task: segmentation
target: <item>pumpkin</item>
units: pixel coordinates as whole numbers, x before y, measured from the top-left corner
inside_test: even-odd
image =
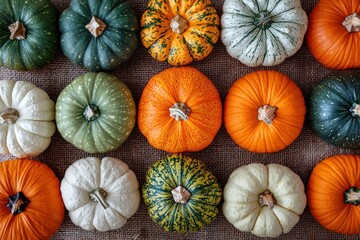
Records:
[[[199,151],[211,144],[221,125],[222,121],[222,103],[218,91],[210,80],[204,75],[196,69],[191,67],[180,67],[178,68],[169,68],[153,76],[146,85],[142,93],[138,106],[138,123],[139,129],[153,147],[172,153],[178,152]]]
[[[224,191],[223,213],[227,220],[236,228],[241,231],[250,232],[255,235],[261,237],[276,237],[283,233],[288,233],[298,222],[306,206],[306,197],[303,183],[299,176],[287,167],[279,164],[271,164],[265,165],[257,163],[241,166],[232,172],[225,186]]]
[[[20,70],[30,70],[41,67],[51,62],[57,52],[59,42],[58,37],[58,13],[54,5],[48,0],[26,1],[7,0],[1,2],[0,7],[0,65],[11,69]]]
[[[130,170],[127,164],[118,159],[109,157],[105,157],[101,159],[93,157],[87,157],[74,162],[69,166],[61,183],[61,193],[66,208],[69,212],[69,216],[74,224],[86,230],[108,231],[118,229],[125,225],[128,219],[139,209],[140,199],[139,185],[136,176],[132,170]]]
[[[221,36],[222,41],[231,57],[237,59],[242,63],[251,67],[262,66],[272,66],[280,64],[287,58],[293,55],[299,50],[302,45],[308,22],[306,12],[302,9],[300,0],[270,0],[266,1],[256,0],[251,1],[233,0],[225,0],[223,4],[223,14],[221,17],[221,23],[222,27]]]
[[[360,221],[359,208],[358,204],[360,203],[360,178],[359,174],[360,160],[360,156],[356,155],[336,155],[325,159],[318,163],[314,168],[309,178],[307,190],[307,196],[310,212],[315,219],[324,227],[329,230],[345,234],[360,234]]]
[[[346,148],[355,149],[360,148],[360,136],[358,132],[360,125],[359,119],[360,115],[360,73],[357,71],[341,71],[325,77],[313,88],[309,103],[309,111],[310,121],[315,132],[324,140],[331,144]]]
[[[61,45],[63,52],[70,61],[74,63],[82,66],[91,71],[111,70],[116,68],[122,63],[130,59],[137,48],[139,24],[137,18],[130,2],[123,0],[72,0],[68,8],[64,10],[60,17]]]
[[[91,153],[104,153],[116,149],[127,139],[135,125],[136,115],[136,107],[131,93],[127,86],[115,76],[107,73],[93,73],[89,72],[77,77],[63,89],[58,98],[56,104],[56,114],[55,116],[57,127],[63,138],[81,150]]]
[[[171,154],[152,164],[146,175],[145,183],[142,190],[144,201],[148,208],[148,212],[153,221],[160,225],[164,230],[181,233],[198,231],[215,219],[218,213],[218,205],[221,201],[222,191],[220,186],[216,178],[202,161],[179,154]]]
[[[34,160],[24,159],[17,159],[1,162],[0,163],[0,239],[49,239],[61,226],[64,216],[64,207],[60,192],[60,182],[51,169],[46,165]]]
[[[360,4],[360,0],[330,0],[328,1],[319,1],[309,15],[309,26],[306,39],[310,51],[317,60],[326,67],[336,69],[347,69],[360,67],[359,54],[360,56],[360,50],[358,46],[360,42],[360,37],[358,33],[360,30]]]
[[[148,51],[152,57],[161,62],[165,61],[172,65],[176,66],[189,64],[194,61],[200,61],[207,57],[212,51],[219,38],[220,34],[219,26],[220,22],[216,11],[212,4],[211,0],[189,0],[181,1],[159,0],[149,0],[147,7],[141,18],[141,28],[140,37],[143,45]]]
[[[253,152],[276,152],[282,150],[293,142],[300,134],[304,123],[306,108],[303,96],[301,91],[296,84],[285,75],[279,72],[270,70],[262,70],[250,73],[242,77],[235,82],[230,89],[226,97],[224,107],[224,124],[227,131],[231,138],[241,147]]]
[[[44,151],[49,145],[56,128],[54,123],[55,111],[54,103],[45,91],[26,81],[0,80],[0,154],[12,155],[18,158],[24,158],[38,155]]]

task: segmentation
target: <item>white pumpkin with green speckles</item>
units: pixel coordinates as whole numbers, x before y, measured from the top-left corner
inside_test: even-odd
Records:
[[[272,66],[280,64],[287,58],[293,55],[299,50],[302,45],[305,33],[307,29],[308,23],[306,12],[302,9],[300,0],[225,0],[223,7],[223,14],[221,18],[222,31],[221,34],[222,41],[230,55],[246,65],[252,67],[261,66]]]

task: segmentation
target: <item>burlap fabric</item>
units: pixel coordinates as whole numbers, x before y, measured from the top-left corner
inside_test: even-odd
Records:
[[[311,172],[316,163],[325,158],[336,154],[359,153],[359,151],[351,151],[329,145],[316,136],[307,120],[303,131],[294,143],[284,150],[277,153],[267,154],[257,154],[248,152],[236,145],[222,127],[211,145],[203,151],[187,155],[203,160],[213,172],[223,187],[231,172],[241,165],[257,162],[266,164],[271,163],[278,163],[289,167],[300,176],[306,185]],[[228,55],[220,40],[211,55],[203,61],[191,64],[210,78],[218,89],[223,101],[233,82],[242,76],[253,71],[263,69],[270,69],[279,71],[287,75],[296,82],[301,89],[307,101],[314,85],[323,77],[334,71],[326,68],[319,64],[311,55],[305,42],[297,53],[279,66],[269,68],[259,67],[250,69]],[[147,213],[145,204],[142,200],[140,208],[122,229],[108,232],[86,231],[72,224],[70,218],[66,215],[62,226],[52,239],[220,239],[257,239],[252,234],[240,232],[227,222],[221,211],[216,220],[200,232],[183,235],[165,232],[151,220]],[[46,91],[54,101],[64,87],[76,77],[86,72],[83,68],[71,64],[59,49],[56,59],[49,65],[39,70],[22,72],[0,68],[0,79],[10,79],[30,81]],[[118,150],[96,156],[100,157],[109,156],[118,158],[126,162],[137,176],[142,187],[146,172],[153,162],[163,157],[165,153],[150,146],[136,126],[127,141]],[[158,62],[151,57],[143,46],[141,44],[132,59],[112,73],[125,82],[132,92],[137,104],[145,84],[155,74],[171,66],[167,64]],[[67,167],[76,160],[90,155],[68,144],[57,131],[52,139],[50,147],[36,159],[49,165],[61,180]],[[314,219],[306,207],[299,222],[290,233],[282,235],[278,239],[358,239],[360,236],[349,236],[332,233],[321,227]],[[146,0],[132,0],[139,19],[146,6]],[[303,9],[309,14],[318,0],[302,0]],[[68,7],[70,0],[52,0],[60,12]],[[221,16],[223,0],[213,2]],[[5,160],[12,157],[1,156],[0,160]]]

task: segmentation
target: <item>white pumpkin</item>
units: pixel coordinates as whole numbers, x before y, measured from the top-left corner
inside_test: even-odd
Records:
[[[280,64],[287,58],[296,53],[302,45],[304,37],[308,24],[308,19],[305,11],[301,7],[301,0],[225,0],[223,7],[223,14],[221,17],[222,30],[221,35],[222,41],[230,55],[244,64],[248,66],[254,67],[262,65],[265,66],[272,66]]]
[[[300,177],[287,167],[277,164],[270,164],[266,166],[262,164],[258,164],[254,163],[240,167],[231,174],[224,188],[224,196],[223,213],[228,221],[241,231],[250,232],[259,237],[276,237],[283,233],[287,233],[298,223],[300,214],[302,214],[306,205],[306,196],[304,190],[304,185]]]
[[[9,80],[0,80],[0,154],[13,155],[18,158],[24,158],[38,155],[44,151],[49,145],[51,141],[51,137],[54,133],[56,129],[54,121],[55,113],[54,103],[49,97],[47,93],[30,82]]]
[[[127,221],[139,208],[140,200],[139,183],[133,171],[129,169],[127,164],[118,159],[109,157],[105,157],[101,159],[93,157],[89,157],[78,160],[69,166],[61,183],[61,192],[65,207],[69,212],[69,216],[74,224],[86,230],[90,230],[107,231],[121,228]]]

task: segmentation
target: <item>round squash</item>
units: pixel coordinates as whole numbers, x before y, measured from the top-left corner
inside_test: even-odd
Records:
[[[212,142],[220,127],[222,122],[222,103],[218,91],[210,80],[200,72],[194,68],[190,67],[181,67],[179,68],[169,68],[153,76],[146,85],[141,96],[138,107],[138,123],[139,129],[153,147],[172,153],[179,152],[188,152],[199,151],[207,147]]]
[[[222,28],[221,37],[229,55],[246,65],[252,67],[261,66],[272,66],[280,64],[287,58],[293,55],[299,50],[302,45],[308,22],[306,12],[302,9],[300,0],[270,0],[266,1],[258,0],[249,1],[237,0],[225,0],[223,4],[223,14],[221,17],[221,24]]]
[[[359,59],[360,51],[359,47],[360,41],[360,36],[358,32],[360,31],[360,0],[328,0],[326,1],[319,1],[313,9],[309,16],[309,25],[306,40],[310,51],[317,60],[326,67],[336,69],[341,69],[360,68],[360,57]]]
[[[359,116],[360,118],[360,72],[356,71],[342,71],[323,78],[313,89],[309,104],[309,114],[311,123],[316,133],[324,140],[331,144],[345,148],[356,149],[360,148],[360,136],[358,132],[360,127]]]
[[[148,212],[153,221],[160,225],[164,230],[181,233],[198,231],[215,219],[218,213],[218,206],[221,200],[222,194],[221,188],[215,177],[203,162],[183,155],[173,154],[166,157],[153,163],[146,175],[145,183],[143,187],[143,196],[145,203],[148,207]]]
[[[299,135],[302,129],[304,123],[306,108],[303,96],[301,91],[295,83],[282,73],[275,71],[267,71],[266,70],[253,72],[244,76],[235,82],[227,94],[224,106],[224,123],[227,131],[231,138],[241,147],[253,152],[276,152],[282,150],[293,142]]]
[[[172,65],[187,65],[194,61],[200,61],[207,57],[212,51],[219,38],[220,34],[219,26],[220,24],[219,17],[210,0],[173,1],[169,0],[149,0],[147,8],[143,14],[141,20],[141,33],[140,35],[142,43],[148,50],[151,56],[159,61],[165,61]]]
[[[72,0],[69,7],[63,11],[60,17],[61,45],[63,51],[70,61],[74,63],[82,66],[91,71],[111,70],[116,68],[122,63],[130,59],[137,48],[138,44],[138,36],[139,24],[133,8],[129,2],[125,0]]]
[[[37,161],[26,159],[17,159],[3,162],[0,163],[0,239],[38,239],[45,240],[50,238],[61,226],[64,216],[64,207],[60,191],[60,182],[51,169],[47,166]]]
[[[89,157],[78,160],[69,166],[61,183],[61,193],[66,208],[69,212],[69,216],[74,224],[81,227],[86,230],[108,231],[118,229],[127,223],[127,220],[138,210],[140,203],[140,199],[139,184],[133,171],[129,169],[128,165],[118,159],[109,157],[105,157],[101,159],[93,157]]]
[[[360,156],[356,155],[337,155],[325,159],[315,166],[309,178],[307,190],[307,196],[309,208],[312,215],[322,226],[329,230],[345,234],[360,234],[360,217],[358,204],[360,203],[360,177],[359,173],[360,163]]]
[[[232,172],[224,189],[224,194],[223,213],[228,221],[241,231],[250,232],[255,235],[261,237],[276,237],[283,233],[288,233],[298,222],[300,218],[299,215],[302,214],[306,206],[306,198],[304,185],[299,176],[287,167],[277,164],[270,164],[266,166],[262,164],[254,163],[248,165],[242,166]]]
[[[64,139],[71,143],[76,147],[89,153],[102,153],[117,149],[128,137],[134,127],[136,118],[136,106],[131,93],[127,86],[115,76],[105,73],[85,73],[75,79],[63,89],[58,98],[56,104],[56,113],[55,117],[58,130]]]
[[[52,136],[56,129],[54,121],[55,115],[55,108],[54,103],[49,97],[47,93],[30,82],[25,81],[1,80],[0,83],[0,154],[12,155],[18,158],[24,158],[38,155],[44,151],[49,146]]]
[[[41,67],[51,62],[55,56],[59,45],[58,32],[58,13],[54,5],[48,0],[26,1],[7,0],[1,2],[0,7],[0,65],[4,66],[11,69],[20,70],[30,70]]]

